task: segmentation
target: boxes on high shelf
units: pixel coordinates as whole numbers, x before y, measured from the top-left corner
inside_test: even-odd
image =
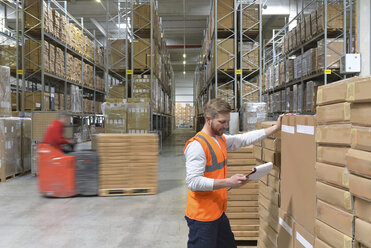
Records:
[[[53,9],[52,14],[53,12],[53,25],[54,31],[53,29],[54,33],[53,31],[54,36],[58,38],[59,40],[60,38],[61,24],[60,22],[61,16],[59,12],[57,10]]]
[[[310,15],[311,20],[310,22],[311,26],[310,24],[311,28],[310,26],[311,33],[312,35],[316,35],[317,33],[317,15],[316,11],[313,11]]]
[[[343,5],[341,4],[327,4],[327,26],[328,32],[331,31],[335,31],[336,29],[341,30],[343,30],[344,23],[343,10]],[[321,32],[324,31],[325,27],[325,21],[324,23],[325,15],[325,5],[320,5],[317,10],[316,12],[317,18],[317,32]]]
[[[149,39],[136,39],[134,40],[133,41],[133,53],[135,54],[131,55],[134,57],[134,69],[143,71],[144,70],[148,69],[151,65],[150,48],[151,50],[151,40]]]
[[[343,39],[327,39],[327,68],[330,69],[339,69],[340,67],[340,59],[341,57],[344,53],[344,46]],[[325,40],[323,39],[319,41],[318,41],[317,45],[318,49],[318,69],[324,69],[325,65],[324,58]]]
[[[102,105],[102,109],[104,113],[105,119],[105,132],[108,133],[127,133],[127,108],[126,103],[118,101],[110,102],[108,98],[106,102]]]
[[[300,21],[299,24],[297,26],[300,30],[300,44],[304,43],[306,39],[306,19],[304,19],[306,18],[302,19],[301,23]]]
[[[108,97],[111,98],[125,99],[126,97],[126,86],[125,84],[121,84],[119,85],[115,85],[111,86],[109,92]]]
[[[149,4],[141,4],[139,5],[134,5],[133,18],[133,28],[136,29],[144,29],[144,30],[152,28],[151,27],[151,12],[150,14],[151,8]]]
[[[286,78],[286,74],[285,65],[286,65],[285,61],[281,61],[279,64],[279,85],[281,85],[285,83]]]
[[[41,40],[26,40],[25,43],[25,56],[25,70],[28,71],[33,72],[41,69],[41,57],[42,56],[41,51]]]
[[[9,69],[15,70],[17,65],[17,58],[16,46],[12,44],[10,45],[0,45],[0,65],[7,66],[11,68]],[[19,55],[21,51],[21,47],[19,47]]]
[[[244,41],[242,45],[242,69],[251,70],[255,70],[259,68],[259,46],[257,42],[250,42]],[[239,42],[238,50],[241,51],[241,45]]]
[[[25,95],[25,110],[33,110],[31,111],[37,110],[41,110],[42,100],[42,92],[26,92]],[[48,93],[44,93],[44,109],[45,111],[49,110],[50,102],[50,94]]]
[[[259,29],[259,9],[260,5],[258,4],[242,4],[241,10],[242,9],[243,9],[242,14],[242,28],[244,29],[248,29],[251,31],[258,31]],[[218,9],[220,6],[221,5],[218,5]],[[238,22],[240,19],[241,18],[238,18]],[[241,13],[242,12],[238,13],[241,14]]]
[[[139,75],[136,75],[134,78],[134,82],[133,87],[134,85],[133,92],[133,98],[151,98],[151,85],[150,78],[145,78]],[[158,99],[159,101],[162,99]],[[160,96],[161,98],[161,95]]]
[[[309,40],[312,35],[311,30],[311,16],[310,14],[306,16],[305,19],[305,39],[303,40]]]
[[[46,2],[38,0],[26,0],[24,3],[24,8],[28,10],[24,12],[24,21],[25,29],[27,30],[31,29],[36,31],[40,31],[41,27],[41,21],[40,23],[41,18],[42,10],[44,11],[44,23],[46,23],[45,27],[45,31],[49,32],[48,28],[49,14],[50,9],[48,7],[46,3]]]
[[[65,73],[65,68],[64,64],[65,60],[65,54],[63,50],[58,47],[56,47],[55,68],[55,74],[61,77],[64,77]]]
[[[125,40],[126,39],[118,39],[116,40],[109,40],[109,48],[108,52],[109,56],[109,64],[111,69],[120,71],[124,71],[126,68],[126,56],[127,58],[126,51],[126,47],[128,41],[128,46],[129,46],[129,41]],[[135,53],[135,45],[136,43],[134,41],[134,55]]]
[[[0,120],[0,159],[1,163],[0,172],[0,177],[1,181],[5,182],[6,178],[14,175],[23,171],[21,161],[21,123],[20,118],[6,117],[2,117]]]
[[[267,116],[267,104],[262,102],[250,102],[252,103],[246,102],[242,107],[243,114],[241,118],[242,118],[242,130],[247,131],[251,131],[255,129],[256,123],[261,122],[266,120]]]
[[[217,65],[219,69],[224,70],[230,70],[234,69],[234,61],[233,57],[234,51],[234,40],[233,38],[231,39],[218,39],[218,44],[219,44],[217,52]],[[215,61],[215,56],[214,59]]]
[[[232,0],[227,0],[222,3],[224,4],[219,4],[217,7],[217,14],[218,26],[217,28],[221,30],[232,29],[233,31],[234,27],[234,1]],[[212,15],[215,15],[213,12]]]
[[[294,79],[298,79],[298,78],[302,77],[302,59],[303,59],[302,55],[297,56],[294,60]]]
[[[10,68],[5,66],[0,66],[0,116],[11,116],[12,106],[10,82]]]
[[[293,80],[294,80],[294,59],[287,59],[285,62],[285,82],[287,83]]]

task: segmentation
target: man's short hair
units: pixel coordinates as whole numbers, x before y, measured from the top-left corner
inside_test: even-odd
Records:
[[[214,119],[217,118],[219,114],[221,114],[230,113],[232,110],[230,104],[225,101],[219,98],[216,98],[211,100],[205,105],[204,110],[204,115],[206,118],[206,115],[211,116],[213,120]]]

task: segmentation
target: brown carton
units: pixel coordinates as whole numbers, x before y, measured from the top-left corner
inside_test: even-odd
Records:
[[[356,197],[354,197],[354,210],[355,216],[356,216],[370,223],[371,223],[371,201],[369,201]]]
[[[328,245],[324,242],[318,238],[316,236],[315,242],[315,246],[313,247],[318,248],[332,248],[332,247]]]
[[[315,131],[316,121],[314,116],[290,116],[283,119],[283,124],[294,127],[295,133],[285,132],[283,127],[282,134],[282,156],[281,179],[281,207],[284,211],[293,216],[295,222],[300,224],[311,233],[314,233],[315,202],[316,196],[315,187],[316,179],[315,168],[316,155]]]
[[[324,201],[349,212],[352,211],[352,201],[351,197],[350,192],[344,190],[321,182],[317,181],[316,186],[317,195],[317,199]]]
[[[350,237],[352,237],[353,233],[353,222],[354,218],[353,214],[351,214],[333,206],[324,202],[318,199],[317,204],[317,213],[316,217],[323,222]]]
[[[277,247],[278,241],[278,234],[266,221],[262,220],[260,220],[260,229],[264,231],[266,234],[268,238],[272,243],[276,247]]]
[[[346,79],[330,84],[325,85],[318,87],[317,94],[317,105],[327,105],[337,103],[346,102],[347,98],[348,84],[352,82],[357,81],[360,79],[358,78],[349,78],[351,79]]]
[[[371,126],[371,104],[369,103],[361,103],[357,104],[357,103],[351,105],[350,116],[350,120],[353,124],[357,124],[365,126]]]
[[[346,100],[350,102],[371,102],[371,93],[370,95],[371,89],[371,77],[365,77],[363,78],[359,78],[359,81],[352,82],[347,85],[347,95]]]
[[[336,103],[338,104],[334,104],[323,106],[318,106],[317,109],[317,121],[320,123],[339,122],[343,122],[351,120],[351,107],[350,103]]]
[[[346,155],[346,161],[348,169],[352,172],[363,175],[371,177],[371,152],[361,151],[362,150],[349,149],[348,153]]]
[[[351,248],[352,246],[352,238],[340,232],[326,224],[318,220],[316,220],[315,233],[316,237],[322,240],[328,244],[333,247]]]
[[[262,147],[258,146],[255,146],[254,144],[253,150],[253,154],[255,159],[262,160],[262,149],[263,151]]]
[[[317,161],[319,162],[331,164],[341,166],[345,166],[346,164],[346,153],[348,152],[349,148],[345,147],[341,147],[323,146],[318,146],[317,149]]]
[[[304,248],[313,247],[314,243],[315,243],[315,239],[314,235],[307,230],[301,225],[296,222],[295,223],[295,230],[294,247],[297,248]]]
[[[349,189],[349,174],[348,170],[344,167],[340,167],[318,162],[316,164],[316,175],[318,180],[344,188]]]
[[[267,138],[262,140],[262,147],[279,153],[280,151],[281,153],[281,140],[279,139],[275,139]]]
[[[369,127],[360,127],[352,126],[351,134],[352,136],[352,142],[351,146],[354,150],[355,149],[363,150],[371,152],[371,141],[370,143],[371,137],[371,128]]]
[[[367,200],[371,201],[371,179],[366,178],[358,176],[351,174],[349,178],[349,189],[352,194],[358,196]]]
[[[281,160],[280,153],[276,153],[273,151],[263,148],[263,154],[262,152],[263,160],[263,161],[267,162],[271,162],[276,166],[280,166],[281,162]]]
[[[356,218],[355,223],[355,239],[361,243],[367,246],[367,247],[371,247],[371,223],[365,221],[358,218]]]
[[[351,142],[351,125],[349,124],[335,124],[331,125],[321,125],[317,126],[316,133],[316,142],[320,144],[327,144],[343,146],[350,146]]]
[[[294,219],[282,210],[280,208],[279,213],[279,221],[278,242],[278,248],[290,248],[294,247]]]

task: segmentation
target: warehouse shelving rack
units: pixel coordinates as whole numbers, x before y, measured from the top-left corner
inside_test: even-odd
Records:
[[[170,64],[166,64],[170,67],[165,67],[166,79],[162,78],[155,73],[154,67],[156,64],[154,60],[154,54],[157,53],[161,58],[161,63],[169,58],[166,49],[166,43],[159,44],[159,41],[162,41],[162,33],[160,20],[155,16],[157,7],[154,0],[143,0],[139,1],[131,0],[126,1],[130,4],[129,13],[131,18],[125,18],[131,21],[130,27],[133,40],[130,45],[131,50],[130,63],[127,63],[132,66],[130,71],[131,91],[131,96],[133,96],[134,84],[134,76],[137,75],[143,76],[148,74],[150,81],[150,87],[149,89],[151,98],[150,111],[150,131],[154,131],[159,132],[160,136],[165,137],[171,133],[173,116],[174,94],[174,75],[173,70]],[[154,102],[153,93],[155,85],[153,81],[158,80],[160,87],[160,91],[169,96],[170,114],[161,113],[160,111],[155,111],[153,104]],[[148,50],[150,51],[150,59],[144,63],[136,56]],[[134,49],[134,39],[146,45],[142,49],[138,51]],[[145,5],[149,6],[150,16],[144,16],[140,9]],[[139,70],[135,67],[136,63],[145,67]],[[140,23],[134,23],[135,20],[140,20]],[[155,28],[158,32],[155,34]],[[166,82],[168,79],[171,82]]]
[[[229,103],[233,103],[234,111],[240,111],[244,102],[251,102],[254,94],[258,93],[261,99],[261,69],[262,64],[261,60],[262,56],[262,13],[260,0],[235,0],[231,1],[223,0],[211,0],[211,11],[209,25],[208,29],[212,28],[210,47],[206,47],[207,54],[201,55],[200,59],[200,63],[196,68],[194,80],[194,93],[195,97],[194,106],[196,106],[196,121],[195,126],[198,131],[205,121],[203,115],[198,111],[204,103],[213,98],[219,97],[221,89],[232,89],[233,93],[230,97]],[[203,73],[207,65],[207,57],[214,59],[213,72],[205,77]],[[218,50],[228,54],[229,58],[221,64],[218,64]],[[243,43],[247,41],[255,43],[255,48],[246,52],[243,51]],[[222,45],[229,39],[233,39],[233,52],[225,49]],[[258,50],[259,58],[257,63],[249,58],[252,52]],[[224,19],[233,17],[233,27],[224,26]],[[233,69],[227,71],[222,67],[228,62],[233,62]],[[219,17],[218,10],[219,7],[230,10],[223,15]],[[259,9],[256,17],[251,11],[252,6],[256,6]],[[244,63],[254,68],[252,69],[244,68]],[[251,80],[257,77],[257,83],[252,83]],[[246,91],[242,90],[246,85],[249,89]],[[251,25],[243,25],[247,22]],[[199,88],[200,83],[203,87]]]
[[[315,46],[316,42],[324,38],[324,51],[324,69],[316,72],[309,75],[303,76],[285,83],[266,90],[263,93],[266,99],[272,94],[279,91],[284,90],[295,85],[301,84],[303,89],[307,81],[314,80],[322,80],[324,85],[347,77],[347,75],[341,75],[338,70],[328,70],[334,63],[339,63],[339,59],[330,64],[327,63],[327,55],[330,49],[342,56],[346,53],[355,52],[353,41],[355,29],[353,29],[353,15],[355,1],[351,0],[313,0],[304,5],[303,0],[302,2],[301,11],[289,22],[280,30],[276,30],[271,39],[264,45],[263,58],[263,71],[271,64],[276,65],[292,56],[303,55],[306,50]],[[313,36],[308,40],[303,43],[286,54],[283,54],[282,40],[282,36],[288,32],[290,26],[297,22],[304,20],[304,16],[309,11],[315,9],[322,4],[324,11],[324,16],[323,31]],[[341,29],[334,27],[332,23],[333,19],[328,20],[328,4],[337,4],[343,7],[341,11],[334,16],[343,15],[343,28]],[[343,54],[341,54],[327,46],[340,39],[343,39],[344,46],[343,46]],[[332,29],[330,33],[329,26]],[[327,39],[332,38],[332,40]]]
[[[104,67],[96,62],[96,57],[95,47],[94,48],[94,56],[93,61],[85,57],[81,51],[77,51],[70,47],[59,39],[51,34],[45,31],[44,7],[42,0],[37,0],[27,6],[25,5],[25,1],[22,1],[22,24],[20,28],[22,35],[22,44],[25,44],[25,40],[31,40],[37,43],[38,47],[30,51],[30,53],[37,49],[41,49],[41,54],[40,63],[35,65],[34,61],[26,59],[29,54],[25,54],[25,45],[22,46],[22,87],[22,108],[20,109],[18,104],[17,109],[23,113],[25,112],[25,102],[26,82],[29,89],[33,90],[41,87],[41,111],[45,110],[44,96],[46,89],[51,93],[51,88],[57,89],[61,89],[67,97],[68,90],[68,86],[73,85],[78,86],[82,93],[82,95],[93,99],[94,105],[94,114],[97,113],[95,101],[99,99],[103,102],[105,93],[104,91],[96,89],[96,77],[97,73],[104,74]],[[45,61],[43,56],[45,49],[44,41],[47,41],[63,50],[65,59],[64,64],[64,70],[65,78],[45,71],[44,66]],[[100,43],[91,32],[84,28],[84,21],[81,17],[81,22],[77,21],[74,17],[67,12],[67,5],[66,1],[62,7],[56,0],[49,0],[47,4],[65,16],[68,22],[74,23],[77,27],[81,29],[83,34],[94,40],[94,46],[102,46]],[[82,84],[79,83],[67,78],[67,53],[69,53],[81,60],[81,80]],[[36,18],[29,8],[34,5],[39,5],[41,14],[37,24],[31,27],[26,29],[24,16],[28,15]],[[90,87],[83,84],[84,80],[83,66],[83,62],[90,64],[93,68],[94,76],[94,86]],[[28,70],[25,67],[25,62],[31,63],[38,68],[34,70]],[[67,109],[66,97],[64,97],[64,109]],[[87,113],[79,112],[81,113],[72,113],[75,115],[82,114],[87,115]],[[82,49],[84,45],[84,43],[82,39]]]

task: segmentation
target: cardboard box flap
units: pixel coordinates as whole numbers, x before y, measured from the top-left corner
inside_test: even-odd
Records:
[[[323,146],[319,145],[317,148],[317,161],[320,162],[331,164],[344,167],[346,164],[346,155],[349,149],[350,148],[344,147]]]
[[[321,182],[317,181],[316,186],[317,195],[317,199],[319,199],[338,207],[343,209],[347,211],[351,211],[352,209],[352,201],[351,197],[350,192]]]
[[[371,141],[370,143],[371,137],[371,127],[360,127],[352,126],[351,134],[352,138],[352,142],[351,147],[355,149],[363,150],[371,152]]]
[[[365,199],[369,201],[371,201],[371,180],[367,178],[362,177],[352,174],[351,174],[349,178],[349,189],[352,194]]]
[[[346,154],[346,162],[348,169],[352,172],[369,177],[371,177],[371,152],[364,151],[352,149],[351,150],[350,148]]]
[[[362,219],[371,223],[371,201],[367,201],[367,200],[356,197],[354,197],[354,211],[356,216]]]
[[[365,221],[358,218],[356,218],[355,223],[355,239],[361,243],[367,246],[367,247],[371,247],[371,223],[369,223]]]
[[[332,125],[321,125],[317,126],[316,133],[316,142],[320,144],[327,144],[343,146],[350,146],[351,142],[351,124],[334,124]]]
[[[315,233],[316,237],[322,240],[328,244],[333,247],[337,247],[352,248],[352,244],[353,242],[352,238],[340,232],[326,224],[318,220],[316,220]]]

